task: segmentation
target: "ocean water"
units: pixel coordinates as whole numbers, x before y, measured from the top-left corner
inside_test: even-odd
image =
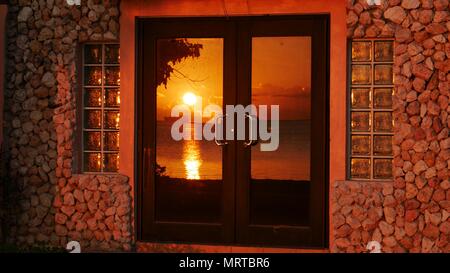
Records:
[[[269,152],[260,151],[260,144],[253,146],[251,156],[251,175],[253,179],[262,179],[310,181],[310,145],[311,141],[310,134],[310,120],[286,120],[280,122],[280,140],[278,150]],[[161,166],[165,167],[165,175],[174,178],[197,179],[222,179],[222,148],[216,145],[214,141],[198,140],[185,140],[177,141],[173,140],[170,133],[172,122],[162,121],[158,121],[157,126],[157,163]]]

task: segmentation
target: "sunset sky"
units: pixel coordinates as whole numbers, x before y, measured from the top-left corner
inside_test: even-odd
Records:
[[[310,115],[311,41],[309,37],[259,37],[252,40],[252,100],[255,105],[263,104],[272,105],[276,104],[280,105],[280,119],[288,120],[309,119]],[[188,58],[174,67],[180,72],[174,72],[168,81],[167,88],[162,85],[157,88],[157,117],[160,121],[169,116],[173,106],[183,103],[183,97],[188,93],[192,93],[203,99],[203,107],[211,103],[221,105],[223,96],[223,39],[217,38],[207,38],[203,39],[187,39],[192,43],[199,43],[203,45],[199,58]]]

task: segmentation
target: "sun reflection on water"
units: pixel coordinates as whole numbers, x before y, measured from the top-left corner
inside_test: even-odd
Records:
[[[199,142],[192,139],[193,140],[187,140],[183,142],[183,161],[185,169],[185,175],[186,179],[195,180],[200,180],[200,167],[202,163],[200,152]],[[194,128],[191,127],[191,136],[194,132]]]

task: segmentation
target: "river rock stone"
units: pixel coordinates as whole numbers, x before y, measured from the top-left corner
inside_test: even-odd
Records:
[[[42,80],[41,80],[43,85],[49,88],[54,86],[56,84],[56,80],[54,76],[51,72],[48,72],[43,75]]]
[[[420,5],[420,1],[418,0],[402,0],[401,6],[406,9],[410,10],[411,9],[415,9],[419,7]]]
[[[388,9],[384,12],[384,17],[389,20],[397,24],[398,24],[402,23],[406,16],[406,13],[402,7],[398,6],[395,6]]]
[[[33,15],[33,11],[30,7],[26,6],[22,8],[19,13],[17,19],[18,22],[27,22],[29,18]]]

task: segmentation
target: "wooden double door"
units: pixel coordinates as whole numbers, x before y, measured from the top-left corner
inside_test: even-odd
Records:
[[[275,16],[253,17],[141,19],[137,20],[137,140],[138,238],[143,241],[163,241],[196,243],[301,247],[322,247],[326,245],[328,159],[328,16]],[[240,108],[244,108],[244,116],[226,110]]]

